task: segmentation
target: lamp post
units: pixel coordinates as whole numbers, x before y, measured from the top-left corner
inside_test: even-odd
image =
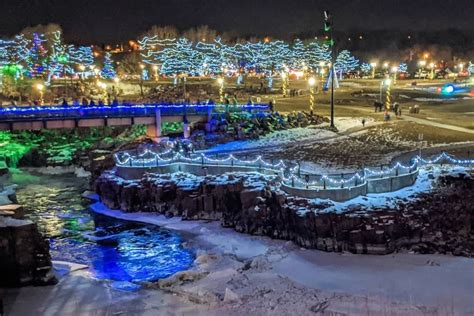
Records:
[[[313,111],[315,103],[315,91],[316,81],[315,77],[310,77],[308,80],[309,89],[310,95],[310,110],[311,116],[313,115]]]
[[[145,65],[140,63],[139,68],[140,68],[140,72],[139,81],[140,91],[142,99],[144,98],[143,85],[143,72],[145,68]]]
[[[283,97],[286,97],[287,95],[287,78],[288,76],[286,72],[284,71],[281,72],[282,86],[282,91]]]
[[[40,96],[39,103],[40,105],[44,105],[43,93],[44,89],[44,85],[40,83],[36,85],[36,88],[39,92]]]
[[[97,84],[98,88],[102,89],[102,92],[104,96],[104,101],[107,97],[107,92],[106,94],[107,85],[106,83],[99,81],[97,81]]]
[[[375,72],[377,65],[377,63],[376,62],[372,62],[370,65],[372,69],[372,79],[376,78],[375,77]]]
[[[393,66],[391,70],[393,74],[393,84],[396,85],[397,75],[398,71],[398,67],[394,66]]]
[[[421,77],[421,74],[427,63],[426,60],[420,60],[418,63],[420,67],[419,69],[420,75]]]
[[[434,78],[434,71],[435,65],[432,61],[429,65],[430,71],[430,79],[433,80]]]
[[[117,89],[119,89],[120,78],[116,77],[112,80],[114,81],[114,85],[112,86],[112,90],[114,99],[118,98],[117,97],[117,91],[115,87],[115,85],[117,85]]]
[[[324,66],[325,66],[325,62],[324,61],[320,61],[319,64],[319,73],[321,77],[321,79],[324,78],[325,71]]]
[[[158,65],[153,65],[153,66],[155,81],[158,81]]]
[[[384,73],[388,72],[388,68],[389,66],[388,62],[384,62],[383,64],[383,68],[385,69]]]
[[[221,104],[225,103],[224,102],[224,79],[223,77],[219,77],[217,80],[217,82],[219,85],[219,99]]]
[[[81,64],[81,65],[78,66],[79,69],[81,73],[81,79],[84,80],[85,73],[84,75],[84,73],[86,68],[85,66]]]
[[[391,104],[391,85],[392,81],[390,78],[386,78],[383,82],[383,84],[385,87],[386,88],[385,93],[386,98],[385,103],[386,110],[390,110]]]

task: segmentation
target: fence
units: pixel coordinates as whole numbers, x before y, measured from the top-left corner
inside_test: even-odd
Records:
[[[123,168],[156,168],[179,163],[196,165],[207,168],[213,166],[228,167],[228,171],[236,171],[240,166],[258,172],[271,172],[280,176],[284,185],[293,188],[311,190],[341,189],[358,187],[369,182],[382,184],[382,179],[402,179],[406,176],[412,180],[412,175],[418,171],[419,164],[429,164],[446,162],[459,165],[467,165],[474,164],[474,160],[463,160],[457,159],[444,152],[433,159],[425,159],[419,156],[414,157],[411,164],[407,165],[398,162],[391,166],[382,166],[378,168],[364,168],[354,173],[327,174],[323,175],[319,174],[301,173],[298,166],[290,162],[276,161],[266,161],[260,156],[253,159],[240,159],[231,154],[223,157],[216,155],[212,156],[203,154],[186,154],[169,150],[162,153],[157,153],[147,149],[141,153],[122,152],[115,154],[116,165]],[[392,180],[389,187],[394,187]],[[227,169],[218,168],[222,171]]]

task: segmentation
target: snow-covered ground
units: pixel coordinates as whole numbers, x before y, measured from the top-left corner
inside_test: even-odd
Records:
[[[303,143],[307,142],[322,141],[329,140],[338,137],[342,137],[338,134],[326,129],[330,125],[327,123],[316,126],[312,126],[305,128],[294,128],[286,130],[276,131],[263,136],[257,140],[239,141],[234,141],[218,145],[203,151],[209,153],[213,152],[232,151],[277,147],[299,142]],[[362,122],[363,118],[342,117],[340,118],[336,118],[335,124],[338,129],[339,133],[343,133],[352,128],[358,128],[362,127]],[[368,127],[376,124],[373,118],[365,118],[366,122],[365,126]]]
[[[143,284],[139,291],[133,284],[117,284],[113,282],[95,280],[84,267],[56,261],[54,266],[61,277],[60,283],[53,287],[28,287],[6,292],[4,302],[7,314],[16,315],[46,314],[71,315],[94,314],[175,315],[311,315],[319,313],[326,315],[468,315],[474,314],[474,301],[471,296],[474,291],[474,261],[468,258],[434,255],[423,255],[404,253],[381,256],[359,255],[344,253],[329,253],[301,248],[290,242],[237,233],[232,229],[221,227],[219,222],[196,221],[183,221],[179,218],[170,218],[152,213],[128,213],[108,209],[98,201],[91,205],[93,212],[121,219],[152,224],[178,231],[187,237],[186,246],[195,249],[197,257],[193,268],[158,282]],[[369,206],[387,205],[399,198],[406,198],[416,192],[425,192],[431,189],[431,171],[433,178],[443,172],[438,166],[431,170],[423,170],[415,186],[389,194],[375,194],[334,205],[335,210],[359,203]],[[88,195],[92,199],[97,199],[97,195]],[[464,172],[461,168],[452,172]]]
[[[319,204],[324,201],[334,205],[324,210],[324,212],[342,212],[356,206],[361,206],[368,209],[373,209],[385,207],[391,208],[395,207],[398,203],[404,203],[414,199],[417,194],[429,192],[433,189],[436,182],[435,179],[442,175],[451,174],[449,175],[467,174],[467,168],[459,166],[447,165],[442,166],[438,165],[431,165],[421,167],[416,181],[414,185],[401,189],[397,191],[378,194],[368,194],[365,196],[360,196],[345,202],[335,202],[327,200],[313,199],[314,203]]]
[[[208,315],[278,315],[311,314],[311,309],[326,307],[326,312],[343,313],[350,315],[427,315],[466,315],[474,313],[474,302],[471,295],[474,290],[474,260],[466,258],[433,255],[399,254],[376,256],[330,253],[299,248],[292,243],[236,233],[231,229],[222,228],[217,222],[183,221],[147,213],[125,213],[108,209],[99,203],[92,205],[93,211],[118,218],[150,223],[192,234],[188,245],[199,250],[195,268],[191,271],[182,273],[177,277],[160,282],[161,287],[181,297],[185,304],[198,301],[197,308],[207,307]],[[193,281],[183,282],[178,279],[188,279]]]

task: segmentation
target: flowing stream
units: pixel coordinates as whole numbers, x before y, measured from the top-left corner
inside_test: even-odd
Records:
[[[189,250],[182,247],[182,238],[177,233],[154,226],[134,223],[113,219],[93,213],[87,209],[87,202],[81,198],[81,193],[86,187],[84,181],[72,175],[37,175],[24,171],[13,175],[13,182],[18,184],[17,196],[19,203],[25,207],[27,213],[26,217],[37,223],[41,233],[50,240],[51,255],[53,260],[65,261],[86,264],[96,278],[118,281],[150,281],[160,279],[190,267],[194,259],[193,253]]]

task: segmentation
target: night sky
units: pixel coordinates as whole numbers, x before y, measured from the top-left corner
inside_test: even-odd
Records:
[[[363,30],[386,29],[414,30],[473,29],[472,18],[474,11],[474,0],[289,0],[74,0],[0,0],[0,35],[9,36],[20,31],[25,27],[38,24],[57,23],[62,26],[67,40],[82,43],[113,43],[135,38],[153,25],[174,25],[181,30],[200,25],[207,25],[220,31],[234,31],[244,35],[268,35],[278,37],[285,37],[304,32],[316,32],[322,28],[322,11],[328,9],[335,15],[335,27],[340,30]]]

